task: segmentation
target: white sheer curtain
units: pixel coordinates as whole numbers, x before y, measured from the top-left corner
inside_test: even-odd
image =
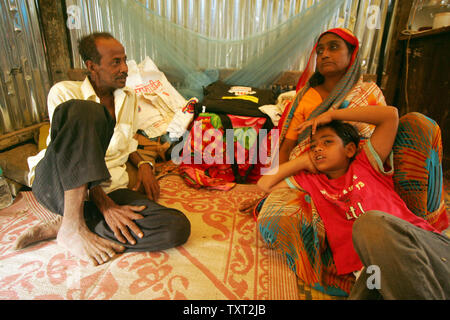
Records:
[[[241,57],[245,57],[245,50],[250,51],[244,40],[269,31],[277,27],[320,2],[326,1],[331,5],[338,0],[125,0],[115,0],[111,1],[101,0],[66,0],[67,10],[78,11],[79,25],[70,29],[74,61],[74,67],[82,67],[82,62],[78,55],[76,42],[80,36],[95,31],[116,31],[114,35],[127,44],[126,49],[129,57],[139,62],[147,55],[153,57],[157,54],[158,47],[149,48],[145,44],[148,33],[147,27],[143,25],[139,32],[130,30],[130,25],[136,22],[136,17],[131,14],[131,7],[138,2],[142,7],[142,11],[148,10],[147,15],[159,16],[173,23],[182,28],[203,36],[206,40],[229,41],[231,50],[236,50],[233,41],[243,41],[240,45]],[[363,67],[366,73],[376,73],[386,15],[389,0],[345,0],[325,24],[325,28],[338,27],[345,27],[353,31],[361,42]],[[202,55],[201,50],[210,50],[206,68],[217,64],[218,60],[224,60],[219,55],[230,52],[215,52],[213,47],[207,48],[192,48]],[[290,66],[290,70],[301,70],[305,64],[305,59],[312,45],[312,41],[295,65]],[[229,61],[223,67],[240,68],[239,61]],[[184,41],[176,36],[170,41]],[[128,7],[130,12],[126,12]]]

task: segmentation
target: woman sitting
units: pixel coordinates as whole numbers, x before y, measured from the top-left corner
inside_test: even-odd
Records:
[[[302,123],[332,109],[360,107],[371,105],[386,105],[383,94],[376,84],[363,82],[359,54],[359,43],[357,38],[345,29],[331,29],[321,34],[310,56],[308,64],[299,81],[296,95],[281,117],[279,126],[280,132],[280,164],[297,157],[308,149],[310,133],[307,129],[300,134],[296,129]],[[271,192],[261,208],[258,218],[258,227],[264,240],[270,248],[275,249],[284,256],[288,264],[305,283],[328,294],[344,296],[348,295],[355,280],[353,274],[341,276],[337,274],[331,251],[328,245],[323,224],[311,199],[307,193],[284,188]],[[369,138],[375,127],[365,123],[353,123],[362,138]]]
[[[320,35],[309,59],[308,64],[297,85],[297,93],[291,105],[287,107],[280,121],[280,153],[279,160],[280,164],[285,162],[290,158],[296,157],[304,151],[309,141],[309,131],[299,135],[296,129],[300,124],[309,119],[313,118],[330,109],[351,108],[356,106],[379,105],[387,105],[380,89],[375,83],[364,82],[361,73],[361,63],[359,57],[359,41],[349,30],[338,28],[328,30]],[[358,129],[360,135],[364,138],[370,137],[374,127],[361,123],[354,124]]]
[[[358,52],[358,40],[345,29],[332,29],[320,35],[306,68],[299,81],[297,94],[291,106],[286,109],[280,121],[281,134],[280,163],[295,158],[307,150],[309,143],[310,131],[299,134],[297,129],[303,121],[314,118],[328,110],[341,108],[366,107],[370,105],[385,105],[385,101],[380,90],[375,84],[362,82]],[[259,230],[266,244],[281,253],[297,276],[310,286],[331,295],[348,296],[355,282],[355,275],[351,273],[338,273],[322,219],[310,195],[303,191],[286,188],[281,188],[271,192],[257,207],[260,211],[257,220]],[[401,117],[393,148],[394,154],[394,182],[396,190],[414,214],[423,218],[440,232],[449,226],[445,206],[442,178],[442,146],[440,128],[434,121],[423,115],[412,112]],[[374,127],[359,122],[354,124],[363,139],[371,136]],[[317,62],[317,71],[312,73],[314,60]]]

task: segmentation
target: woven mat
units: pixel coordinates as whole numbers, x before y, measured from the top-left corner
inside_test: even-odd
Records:
[[[283,260],[274,251],[266,249],[256,230],[254,221],[248,216],[238,212],[237,207],[242,200],[255,196],[257,189],[253,186],[238,185],[229,192],[201,190],[194,190],[186,186],[179,176],[165,176],[160,182],[162,193],[160,203],[184,211],[192,223],[192,235],[186,244],[180,247],[153,253],[126,253],[99,267],[92,267],[58,247],[55,241],[45,241],[20,251],[15,251],[11,248],[15,240],[28,228],[43,220],[48,221],[53,216],[37,203],[31,193],[23,191],[13,205],[0,211],[0,300],[11,299],[209,299],[223,300],[232,299],[295,299],[304,300],[343,299],[324,294],[306,285],[289,270]],[[450,204],[449,184],[446,180],[446,203],[448,208]],[[446,232],[450,237],[450,229]]]
[[[247,198],[254,197],[258,190],[255,185],[238,185],[228,192],[192,189],[186,186],[179,176],[170,175],[161,179],[161,204],[182,210],[191,221],[192,233],[187,243],[179,247],[152,253],[123,253],[104,265],[93,267],[60,248],[55,241],[45,241],[19,251],[12,250],[13,242],[28,228],[52,216],[34,200],[31,193],[25,193],[10,207],[0,211],[0,299],[196,299],[216,300],[269,299],[300,299],[296,277],[279,255],[265,247],[251,217],[238,211],[239,204]],[[320,294],[309,298],[326,298]]]

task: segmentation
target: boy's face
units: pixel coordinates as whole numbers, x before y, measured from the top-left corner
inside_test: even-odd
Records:
[[[325,127],[317,130],[315,134],[311,137],[310,148],[310,158],[317,170],[325,174],[332,179],[342,176],[347,170],[350,163],[350,160],[356,152],[356,147],[354,143],[348,143],[345,147],[342,140],[331,127]]]

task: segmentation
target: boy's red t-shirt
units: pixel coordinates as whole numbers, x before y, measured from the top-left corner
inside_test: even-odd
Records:
[[[324,174],[314,174],[303,171],[296,175],[286,179],[289,184],[309,193],[324,224],[326,234],[336,266],[338,274],[347,274],[362,268],[362,264],[353,246],[352,237],[352,226],[356,218],[370,210],[382,211],[393,215],[426,230],[437,232],[427,221],[417,216],[409,210],[404,202],[395,191],[392,178],[393,172],[393,161],[392,152],[387,161],[389,167],[385,169],[378,156],[368,141],[352,162],[346,174],[336,179],[330,179]]]

